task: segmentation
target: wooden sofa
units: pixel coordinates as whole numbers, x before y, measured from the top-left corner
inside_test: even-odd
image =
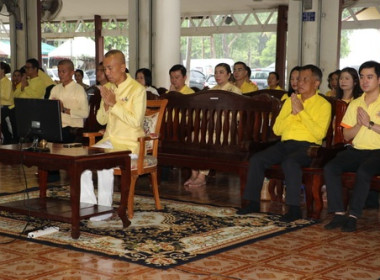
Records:
[[[207,90],[189,95],[184,95],[177,92],[171,92],[165,95],[168,100],[166,111],[161,130],[161,141],[158,154],[159,165],[168,166],[185,167],[195,169],[213,169],[217,171],[237,173],[240,178],[241,193],[245,187],[248,168],[248,161],[250,154],[263,149],[278,139],[272,132],[273,123],[279,112],[281,105],[279,100],[266,94],[250,97],[219,90]]]

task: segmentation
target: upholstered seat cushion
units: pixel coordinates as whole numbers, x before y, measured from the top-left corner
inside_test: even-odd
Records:
[[[146,136],[152,133],[155,133],[155,130],[159,113],[157,113],[147,116],[144,117],[143,128]],[[147,141],[145,144],[145,149],[148,151],[152,149],[153,147],[153,141]]]
[[[144,168],[156,166],[157,164],[157,158],[154,157],[150,155],[146,155],[144,158]],[[136,170],[137,168],[137,159],[131,158],[131,170]],[[118,167],[114,169],[119,169]]]
[[[146,155],[144,158],[144,165],[142,165],[146,168],[147,167],[152,167],[157,165],[157,158],[154,157],[150,155]],[[131,170],[137,169],[137,159],[131,159]]]

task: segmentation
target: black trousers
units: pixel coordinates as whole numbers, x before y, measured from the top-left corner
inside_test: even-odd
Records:
[[[341,152],[324,167],[324,176],[326,184],[328,207],[328,212],[345,212],[343,202],[343,198],[341,176],[342,172],[356,172],[356,177],[353,191],[351,197],[349,207],[349,214],[358,217],[360,217],[368,195],[371,179],[375,175],[380,174],[380,150],[359,150],[349,147],[348,149]]]
[[[67,143],[82,142],[82,135],[83,129],[81,128],[79,128],[67,126],[67,127],[62,128],[62,135],[63,139],[62,143]]]
[[[260,196],[266,169],[275,164],[281,164],[281,166],[285,176],[286,192],[286,205],[299,206],[300,204],[300,195],[302,183],[302,168],[311,164],[311,158],[307,155],[307,151],[310,146],[316,144],[308,142],[291,140],[277,143],[265,150],[257,153],[252,156],[250,160],[247,181],[243,198],[251,201],[260,202]]]
[[[10,110],[8,106],[2,106],[1,111],[1,131],[4,137],[3,144],[6,144],[17,143],[17,135],[15,117],[15,108],[11,109]],[[12,131],[9,130],[6,120],[7,116],[8,117],[10,122]]]

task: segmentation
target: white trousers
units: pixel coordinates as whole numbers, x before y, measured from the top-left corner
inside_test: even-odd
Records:
[[[98,200],[96,199],[92,177],[92,172],[89,170],[85,170],[81,175],[81,192],[80,201],[86,203],[97,204],[105,206],[112,206],[113,199],[114,181],[114,168],[110,169],[97,170],[98,184]]]
[[[113,172],[114,168],[109,169],[97,170],[98,186],[98,202],[95,195],[93,182],[92,177],[92,172],[89,170],[85,170],[81,175],[81,191],[80,202],[103,205],[104,206],[112,206],[113,198],[114,181],[114,177]],[[96,144],[92,146],[101,148],[112,149],[113,147],[110,141],[107,141],[101,144]]]
[[[106,206],[112,206],[113,199],[114,181],[114,168],[109,169],[97,170],[98,186],[98,200],[96,199],[92,177],[92,172],[89,170],[85,170],[81,175],[81,179],[80,183],[81,185],[81,189],[80,202],[95,204]],[[110,141],[107,141],[101,144],[96,144],[92,146],[101,148],[112,149],[113,147]],[[131,159],[137,159],[137,154],[130,154]]]

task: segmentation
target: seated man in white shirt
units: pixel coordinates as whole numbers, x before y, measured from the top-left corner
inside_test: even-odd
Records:
[[[84,124],[84,119],[88,117],[89,113],[89,108],[87,96],[83,87],[75,82],[72,78],[74,73],[74,66],[72,61],[68,59],[64,59],[59,62],[58,67],[58,75],[60,79],[60,83],[53,87],[49,99],[53,99],[60,100],[61,107],[61,111],[63,142],[65,143],[78,142],[78,129],[83,128]]]

